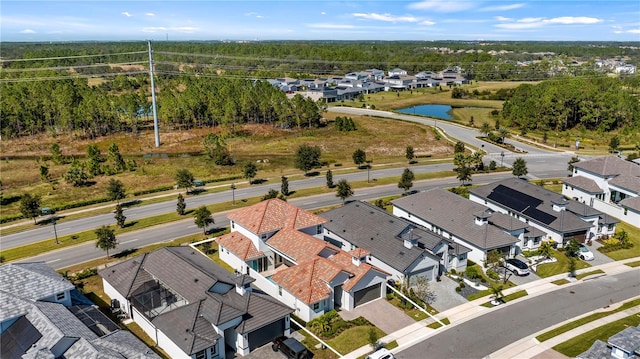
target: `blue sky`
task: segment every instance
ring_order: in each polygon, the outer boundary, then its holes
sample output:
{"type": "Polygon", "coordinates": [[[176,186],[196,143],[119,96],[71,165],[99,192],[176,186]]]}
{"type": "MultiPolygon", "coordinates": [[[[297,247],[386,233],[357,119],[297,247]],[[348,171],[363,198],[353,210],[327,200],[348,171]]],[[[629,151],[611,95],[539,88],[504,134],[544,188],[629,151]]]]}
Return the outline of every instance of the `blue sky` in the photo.
{"type": "Polygon", "coordinates": [[[611,1],[558,1],[546,0],[524,1],[483,1],[435,0],[413,1],[309,1],[305,0],[219,1],[13,1],[3,0],[0,4],[0,41],[162,40],[214,40],[451,40],[640,41],[640,0],[611,1]]]}

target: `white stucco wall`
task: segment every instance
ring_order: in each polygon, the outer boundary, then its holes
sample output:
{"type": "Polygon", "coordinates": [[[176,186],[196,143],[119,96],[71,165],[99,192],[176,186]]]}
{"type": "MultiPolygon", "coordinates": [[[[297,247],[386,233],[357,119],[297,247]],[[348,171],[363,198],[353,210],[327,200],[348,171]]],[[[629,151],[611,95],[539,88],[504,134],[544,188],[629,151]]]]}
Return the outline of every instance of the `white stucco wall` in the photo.
{"type": "Polygon", "coordinates": [[[127,299],[110,285],[103,277],[102,284],[103,282],[103,290],[106,295],[111,299],[116,299],[120,302],[120,307],[122,310],[130,315],[129,305],[127,299]]]}
{"type": "Polygon", "coordinates": [[[224,247],[220,245],[219,248],[219,257],[222,261],[226,263],[234,269],[241,273],[246,274],[247,264],[234,255],[234,254],[224,247]]]}

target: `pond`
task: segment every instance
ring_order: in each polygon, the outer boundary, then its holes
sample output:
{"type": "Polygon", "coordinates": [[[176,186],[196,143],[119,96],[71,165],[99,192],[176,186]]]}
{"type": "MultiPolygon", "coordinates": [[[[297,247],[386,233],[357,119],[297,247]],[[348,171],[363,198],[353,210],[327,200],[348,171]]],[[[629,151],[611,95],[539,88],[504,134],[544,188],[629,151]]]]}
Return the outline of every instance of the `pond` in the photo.
{"type": "Polygon", "coordinates": [[[448,105],[434,104],[428,104],[424,105],[420,105],[399,109],[395,111],[407,114],[411,114],[427,116],[436,118],[449,120],[452,118],[450,114],[452,107],[448,105]]]}

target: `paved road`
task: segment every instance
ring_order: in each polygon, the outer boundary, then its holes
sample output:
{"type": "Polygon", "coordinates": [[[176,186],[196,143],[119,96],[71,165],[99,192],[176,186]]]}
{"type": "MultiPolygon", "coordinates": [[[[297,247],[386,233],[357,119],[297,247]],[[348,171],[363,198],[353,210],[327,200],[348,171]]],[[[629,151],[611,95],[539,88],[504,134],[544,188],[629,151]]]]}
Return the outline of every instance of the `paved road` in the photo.
{"type": "MultiPolygon", "coordinates": [[[[169,223],[119,235],[117,252],[130,250],[159,242],[165,242],[192,234],[202,233],[202,229],[196,228],[193,218],[189,217],[184,220],[169,223]]],[[[55,270],[98,258],[105,255],[103,251],[95,248],[95,242],[88,242],[84,244],[47,253],[33,257],[27,258],[21,261],[44,261],[49,263],[55,270]]],[[[340,204],[340,200],[332,193],[290,200],[289,202],[301,208],[309,210],[340,204]]],[[[399,194],[398,186],[394,184],[354,190],[353,200],[367,200],[399,194]]],[[[453,178],[418,181],[414,183],[414,190],[425,190],[433,188],[440,188],[449,187],[458,183],[457,179],[453,178]]],[[[480,184],[489,183],[501,179],[511,177],[511,173],[495,173],[491,174],[474,176],[474,183],[480,184]]],[[[213,215],[215,223],[208,229],[229,227],[225,212],[220,212],[213,215]]],[[[231,206],[228,210],[234,210],[231,206]]]]}
{"type": "MultiPolygon", "coordinates": [[[[503,150],[499,147],[477,139],[479,132],[474,129],[468,128],[443,121],[439,121],[437,125],[450,136],[463,141],[479,148],[483,146],[489,155],[485,156],[485,161],[494,160],[499,164],[510,165],[515,157],[522,156],[526,158],[530,178],[534,179],[538,178],[565,177],[568,173],[566,169],[570,154],[547,151],[523,143],[509,140],[518,147],[530,152],[526,155],[511,154],[507,152],[504,158],[499,155],[503,150]]],[[[0,236],[0,248],[8,249],[40,241],[54,238],[53,226],[49,225],[42,225],[42,227],[17,233],[0,236]]],[[[93,229],[103,225],[111,225],[116,223],[112,213],[77,220],[69,221],[59,220],[56,228],[58,236],[62,236],[93,229]]],[[[154,216],[175,211],[175,198],[165,202],[137,206],[124,210],[128,221],[154,216]]],[[[376,178],[399,177],[402,172],[402,168],[391,168],[344,174],[334,174],[334,181],[345,179],[350,182],[376,178]]],[[[366,114],[393,118],[411,121],[428,125],[433,125],[432,120],[422,117],[398,114],[390,112],[342,107],[333,107],[328,110],[350,114],[366,114]]],[[[232,200],[232,191],[228,190],[221,192],[189,196],[186,201],[188,209],[232,200]]],[[[236,200],[264,195],[270,189],[280,190],[280,183],[252,186],[248,188],[236,189],[235,194],[236,200]]],[[[326,185],[324,175],[311,178],[291,181],[289,187],[293,191],[304,188],[319,187],[326,185]]],[[[410,167],[416,174],[449,170],[453,168],[452,164],[435,164],[433,165],[418,165],[410,167]]],[[[451,181],[449,185],[455,185],[457,181],[451,181]]]]}
{"type": "Polygon", "coordinates": [[[492,311],[489,315],[484,315],[452,327],[396,354],[397,359],[412,358],[482,358],[520,339],[556,324],[602,307],[640,295],[640,268],[621,274],[602,277],[542,295],[492,311]]]}

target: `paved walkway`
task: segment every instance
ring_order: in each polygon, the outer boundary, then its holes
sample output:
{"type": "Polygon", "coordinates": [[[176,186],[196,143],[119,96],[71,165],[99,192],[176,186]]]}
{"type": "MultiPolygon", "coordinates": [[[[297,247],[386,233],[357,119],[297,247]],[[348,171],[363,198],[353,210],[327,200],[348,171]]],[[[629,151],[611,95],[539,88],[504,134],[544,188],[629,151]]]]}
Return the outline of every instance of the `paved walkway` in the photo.
{"type": "Polygon", "coordinates": [[[392,333],[417,322],[407,315],[401,310],[389,302],[384,298],[379,298],[363,305],[357,307],[351,311],[342,310],[337,313],[345,320],[352,320],[361,316],[365,318],[385,333],[392,333]]]}
{"type": "MultiPolygon", "coordinates": [[[[633,314],[633,309],[640,313],[640,308],[636,307],[601,319],[584,325],[584,326],[562,334],[543,343],[538,343],[534,337],[542,333],[536,333],[492,354],[490,358],[511,358],[516,357],[520,358],[547,357],[540,355],[555,345],[565,341],[589,329],[598,327],[611,321],[633,314]]],[[[602,269],[605,273],[586,277],[581,280],[559,286],[550,282],[568,277],[565,273],[542,279],[504,290],[503,294],[507,295],[520,290],[526,290],[529,295],[504,304],[508,305],[522,300],[563,288],[588,280],[607,275],[613,275],[635,269],[624,264],[626,263],[640,260],[640,257],[608,263],[601,265],[578,270],[577,274],[593,271],[597,269],[602,269]]],[[[391,352],[398,352],[437,333],[442,328],[432,329],[425,326],[434,320],[429,318],[403,328],[380,339],[381,342],[386,343],[396,340],[399,346],[391,352]]],[[[467,321],[490,312],[493,308],[482,307],[482,304],[486,303],[490,298],[484,297],[441,312],[435,316],[439,319],[447,318],[453,326],[467,321]]],[[[344,356],[344,358],[354,359],[371,352],[371,347],[367,345],[357,349],[344,356]]],[[[547,354],[560,358],[555,352],[547,354]]],[[[571,318],[567,322],[575,321],[578,318],[571,318]]],[[[604,310],[613,310],[613,306],[604,310]]],[[[593,313],[585,313],[585,316],[593,313]]]]}

